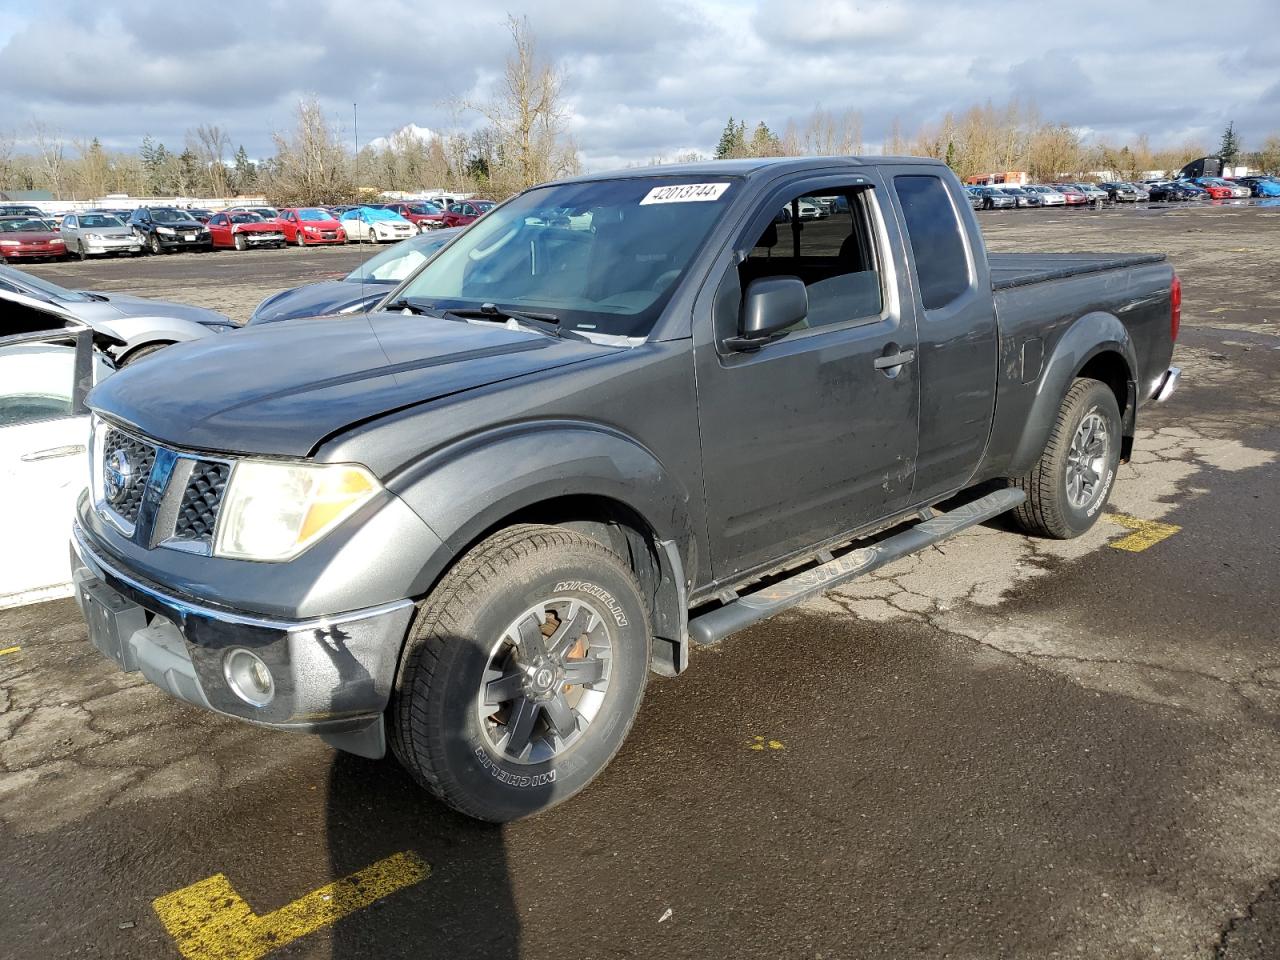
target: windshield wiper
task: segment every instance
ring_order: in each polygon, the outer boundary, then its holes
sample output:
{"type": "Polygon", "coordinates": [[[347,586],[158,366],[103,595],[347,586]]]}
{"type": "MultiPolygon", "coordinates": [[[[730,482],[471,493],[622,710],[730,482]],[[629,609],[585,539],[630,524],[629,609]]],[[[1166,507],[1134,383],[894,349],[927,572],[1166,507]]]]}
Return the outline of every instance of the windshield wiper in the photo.
{"type": "Polygon", "coordinates": [[[407,311],[414,314],[433,316],[439,318],[439,314],[434,313],[420,305],[413,302],[406,298],[401,298],[385,305],[384,311],[407,311]]]}
{"type": "Polygon", "coordinates": [[[523,313],[500,307],[492,303],[484,303],[478,308],[464,308],[450,309],[449,313],[462,318],[497,321],[511,320],[521,325],[554,337],[589,341],[589,338],[571,331],[564,330],[559,324],[558,316],[551,313],[523,313]]]}

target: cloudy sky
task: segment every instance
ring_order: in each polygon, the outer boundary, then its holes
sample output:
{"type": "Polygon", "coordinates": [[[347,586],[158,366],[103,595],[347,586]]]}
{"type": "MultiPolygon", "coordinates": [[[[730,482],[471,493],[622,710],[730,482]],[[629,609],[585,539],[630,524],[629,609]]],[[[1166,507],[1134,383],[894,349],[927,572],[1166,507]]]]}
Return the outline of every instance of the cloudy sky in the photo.
{"type": "Polygon", "coordinates": [[[961,4],[944,0],[674,0],[523,0],[431,0],[127,0],[0,0],[0,133],[28,130],[34,118],[70,137],[98,136],[108,147],[133,148],[145,133],[174,146],[199,122],[220,124],[255,157],[269,152],[271,131],[286,128],[299,96],[316,95],[349,137],[352,102],[358,102],[362,142],[409,124],[436,130],[451,126],[450,100],[483,98],[507,54],[506,14],[526,14],[543,52],[564,67],[572,127],[589,170],[713,147],[728,116],[767,121],[775,130],[818,107],[862,112],[865,140],[876,147],[897,115],[908,133],[950,111],[989,99],[1034,101],[1043,115],[1113,141],[1146,132],[1155,146],[1199,138],[1212,147],[1227,119],[1234,120],[1248,147],[1280,128],[1280,38],[1272,0],[1238,0],[1215,11],[1187,0],[1117,4],[1110,0],[1079,0],[1053,15],[1024,0],[961,4]]]}

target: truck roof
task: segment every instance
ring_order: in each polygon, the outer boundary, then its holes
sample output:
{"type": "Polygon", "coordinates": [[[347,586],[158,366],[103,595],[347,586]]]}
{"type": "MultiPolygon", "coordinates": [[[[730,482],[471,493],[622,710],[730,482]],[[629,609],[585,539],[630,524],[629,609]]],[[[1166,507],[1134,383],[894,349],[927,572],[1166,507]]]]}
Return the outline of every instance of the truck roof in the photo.
{"type": "Polygon", "coordinates": [[[813,156],[809,157],[778,157],[713,160],[671,164],[659,164],[589,173],[556,182],[578,182],[658,176],[730,176],[748,178],[763,174],[831,168],[838,165],[861,166],[908,163],[944,166],[942,161],[929,158],[886,156],[813,156]]]}

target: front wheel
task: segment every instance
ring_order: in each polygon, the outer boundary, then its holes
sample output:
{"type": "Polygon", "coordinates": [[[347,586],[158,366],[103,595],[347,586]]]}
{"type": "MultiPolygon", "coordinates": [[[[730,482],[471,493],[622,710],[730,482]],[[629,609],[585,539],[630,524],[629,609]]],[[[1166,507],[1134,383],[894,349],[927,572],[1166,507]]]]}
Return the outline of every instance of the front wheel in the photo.
{"type": "Polygon", "coordinates": [[[1013,513],[1020,527],[1028,533],[1055,539],[1072,539],[1088,531],[1098,519],[1107,500],[1118,469],[1122,440],[1122,426],[1118,404],[1111,389],[1096,379],[1077,379],[1064,398],[1044,452],[1028,474],[1013,479],[1013,484],[1026,492],[1028,498],[1013,513]]]}
{"type": "Polygon", "coordinates": [[[233,239],[234,249],[238,251],[243,251],[247,249],[247,242],[242,234],[236,234],[233,239]]]}
{"type": "Polygon", "coordinates": [[[483,820],[505,823],[546,810],[581,791],[614,757],[637,714],[649,668],[650,628],[639,586],[627,563],[596,540],[556,526],[519,525],[498,533],[467,553],[420,606],[396,678],[388,722],[394,754],[420,784],[461,813],[483,820]]]}
{"type": "Polygon", "coordinates": [[[306,245],[304,235],[302,229],[295,230],[295,242],[298,247],[303,247],[306,245]]]}
{"type": "Polygon", "coordinates": [[[154,255],[159,255],[163,253],[164,249],[159,239],[158,235],[152,234],[149,240],[149,246],[150,252],[154,255]]]}

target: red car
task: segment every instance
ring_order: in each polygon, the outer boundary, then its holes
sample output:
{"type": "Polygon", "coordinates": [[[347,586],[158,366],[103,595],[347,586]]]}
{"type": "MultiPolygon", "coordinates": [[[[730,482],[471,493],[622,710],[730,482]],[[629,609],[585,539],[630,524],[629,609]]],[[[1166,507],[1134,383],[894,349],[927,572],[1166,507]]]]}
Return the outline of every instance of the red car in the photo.
{"type": "Polygon", "coordinates": [[[445,225],[449,227],[456,227],[470,224],[496,205],[494,201],[476,199],[454,202],[444,211],[445,225]]]}
{"type": "Polygon", "coordinates": [[[213,248],[230,247],[241,251],[251,247],[269,246],[279,248],[284,247],[285,239],[281,226],[277,222],[264,220],[256,214],[243,211],[226,211],[212,216],[207,224],[213,248]]]}
{"type": "Polygon", "coordinates": [[[329,210],[316,207],[306,208],[284,208],[280,210],[279,221],[286,241],[301,246],[316,244],[333,243],[344,244],[347,240],[346,232],[329,210]]]}
{"type": "Polygon", "coordinates": [[[1228,186],[1213,183],[1208,181],[1202,182],[1193,181],[1194,185],[1208,193],[1213,200],[1232,199],[1234,194],[1233,190],[1228,186]]]}
{"type": "Polygon", "coordinates": [[[51,223],[43,219],[25,216],[0,217],[0,261],[24,258],[63,258],[66,254],[65,243],[54,229],[51,223]]]}
{"type": "Polygon", "coordinates": [[[418,226],[420,232],[426,230],[443,228],[449,225],[447,212],[439,206],[429,202],[414,201],[410,202],[397,202],[378,204],[381,208],[393,211],[418,226]]]}
{"type": "Polygon", "coordinates": [[[1052,187],[1066,197],[1066,205],[1083,205],[1089,203],[1089,197],[1078,188],[1072,185],[1064,184],[1057,184],[1052,187]]]}

